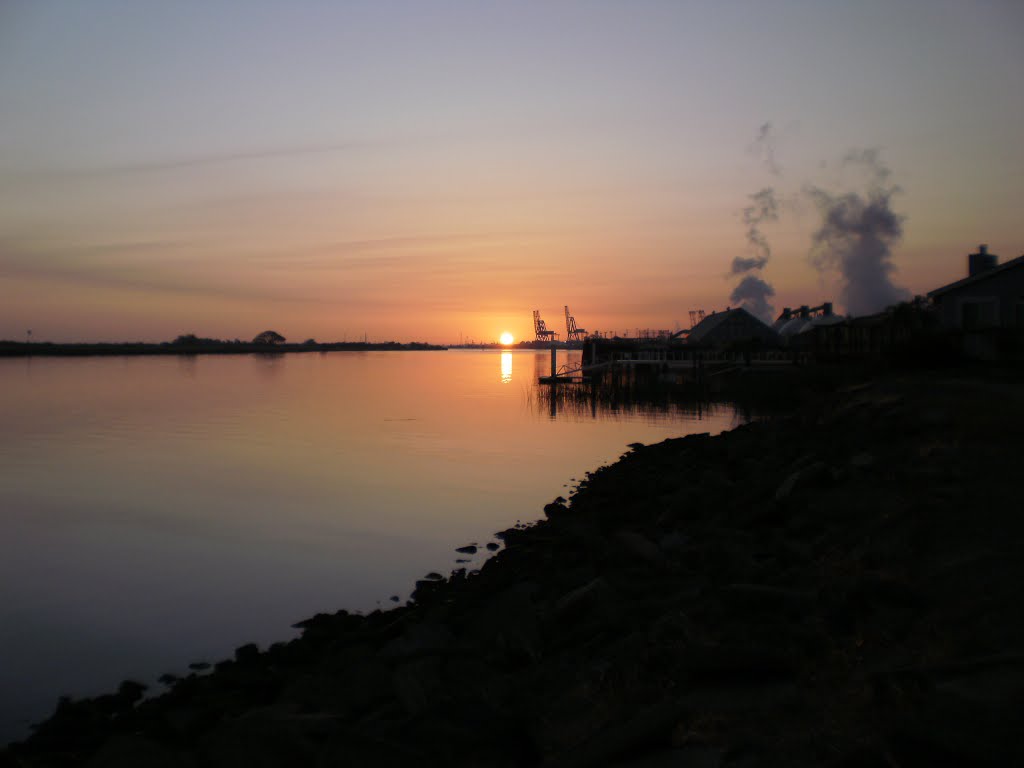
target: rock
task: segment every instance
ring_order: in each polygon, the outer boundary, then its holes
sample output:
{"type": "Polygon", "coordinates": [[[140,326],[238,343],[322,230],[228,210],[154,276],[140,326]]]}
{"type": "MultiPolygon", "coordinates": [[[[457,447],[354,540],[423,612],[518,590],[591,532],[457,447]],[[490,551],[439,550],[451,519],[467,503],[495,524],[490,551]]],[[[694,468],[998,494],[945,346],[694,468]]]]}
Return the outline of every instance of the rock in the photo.
{"type": "Polygon", "coordinates": [[[790,474],[777,489],[774,496],[776,501],[782,501],[786,499],[800,486],[815,480],[827,472],[828,468],[824,462],[818,461],[790,474]]]}
{"type": "Polygon", "coordinates": [[[608,583],[603,577],[599,576],[586,584],[568,592],[558,599],[552,607],[553,616],[560,619],[570,619],[585,613],[607,613],[611,608],[615,599],[615,595],[608,583]]]}
{"type": "Polygon", "coordinates": [[[388,740],[380,738],[373,738],[373,734],[362,734],[348,730],[341,730],[331,735],[321,750],[316,766],[371,766],[375,768],[406,768],[422,764],[423,756],[416,743],[403,734],[388,740]]]}
{"type": "Polygon", "coordinates": [[[648,639],[652,644],[675,648],[679,648],[691,642],[695,633],[695,625],[686,614],[681,612],[669,612],[656,619],[651,625],[648,631],[648,639]]]}
{"type": "Polygon", "coordinates": [[[662,537],[658,542],[658,547],[664,552],[674,554],[679,554],[684,552],[692,547],[692,542],[691,537],[676,529],[662,537]]]}
{"type": "MultiPolygon", "coordinates": [[[[616,719],[570,750],[557,756],[557,760],[550,761],[552,765],[578,766],[590,766],[607,765],[611,759],[635,756],[649,750],[656,745],[668,744],[674,727],[683,712],[683,707],[670,698],[636,708],[626,717],[616,719]]],[[[650,763],[651,767],[671,765],[663,763],[650,763]]],[[[634,763],[627,762],[617,765],[629,766],[634,763]]],[[[686,767],[686,762],[674,764],[686,767]]]]}
{"type": "Polygon", "coordinates": [[[618,530],[613,537],[620,543],[626,552],[655,567],[665,567],[667,562],[661,550],[645,536],[635,531],[625,530],[618,530]]]}
{"type": "Polygon", "coordinates": [[[667,750],[660,751],[614,763],[610,768],[718,768],[723,765],[724,749],[715,747],[703,746],[682,746],[667,750]]]}
{"type": "Polygon", "coordinates": [[[738,702],[742,704],[742,698],[751,694],[741,689],[768,686],[773,688],[792,682],[796,674],[797,666],[794,656],[795,649],[766,647],[748,642],[740,644],[705,646],[692,646],[681,660],[685,669],[689,671],[689,684],[687,694],[699,699],[703,693],[697,688],[709,688],[724,687],[737,692],[738,702]]]}
{"type": "Polygon", "coordinates": [[[494,542],[490,542],[485,546],[489,551],[493,552],[497,551],[500,547],[499,543],[494,542]]]}
{"type": "Polygon", "coordinates": [[[442,704],[441,665],[441,661],[436,655],[401,664],[392,672],[392,682],[395,694],[408,714],[417,715],[432,707],[442,704]]]}
{"type": "Polygon", "coordinates": [[[438,594],[441,588],[445,586],[445,581],[427,580],[417,580],[414,585],[413,598],[416,602],[421,602],[428,599],[432,596],[438,594]]]}
{"type": "Polygon", "coordinates": [[[568,511],[565,501],[562,497],[558,497],[551,503],[544,506],[544,513],[548,519],[557,519],[564,516],[568,511]]]}
{"type": "Polygon", "coordinates": [[[454,551],[463,554],[475,555],[478,550],[477,546],[473,545],[467,545],[458,548],[454,551]]]}
{"type": "Polygon", "coordinates": [[[816,592],[789,589],[759,584],[734,583],[722,587],[718,593],[728,605],[743,611],[759,611],[772,612],[785,611],[798,612],[812,608],[817,596],[816,592]]]}
{"type": "Polygon", "coordinates": [[[774,497],[776,501],[780,501],[784,500],[792,493],[800,479],[801,475],[800,469],[788,475],[776,491],[774,497]]]}
{"type": "Polygon", "coordinates": [[[485,652],[491,649],[519,658],[535,659],[540,653],[540,632],[536,608],[531,597],[537,588],[535,584],[525,583],[513,586],[497,594],[490,599],[477,620],[470,629],[472,637],[485,652]]]}
{"type": "Polygon", "coordinates": [[[196,671],[202,671],[207,670],[211,668],[211,664],[202,660],[201,662],[194,662],[189,664],[189,669],[196,671]]]}
{"type": "Polygon", "coordinates": [[[387,643],[379,652],[381,658],[390,659],[434,653],[442,653],[453,647],[455,643],[455,637],[447,627],[438,622],[429,621],[411,624],[400,636],[387,643]]]}
{"type": "Polygon", "coordinates": [[[277,766],[314,764],[314,746],[302,733],[302,722],[278,712],[258,709],[236,718],[224,719],[203,738],[200,750],[203,765],[214,765],[224,768],[259,768],[277,766]]]}
{"type": "Polygon", "coordinates": [[[855,468],[862,469],[872,466],[875,462],[874,456],[868,452],[862,452],[855,455],[850,459],[849,464],[855,468]]]}
{"type": "Polygon", "coordinates": [[[193,758],[176,751],[170,750],[152,741],[133,734],[115,734],[86,765],[86,768],[135,768],[142,766],[157,768],[194,768],[197,764],[193,758]]]}
{"type": "Polygon", "coordinates": [[[439,581],[443,580],[442,575],[436,572],[429,572],[424,578],[431,581],[439,581]]]}
{"type": "Polygon", "coordinates": [[[260,655],[259,650],[257,645],[253,643],[249,643],[239,647],[234,651],[235,660],[240,664],[253,664],[259,661],[260,655]]]}
{"type": "Polygon", "coordinates": [[[948,410],[941,408],[930,408],[922,411],[919,417],[920,423],[927,427],[946,427],[951,424],[951,420],[948,410]]]}
{"type": "Polygon", "coordinates": [[[791,463],[785,473],[788,475],[798,472],[805,467],[814,462],[817,457],[817,453],[813,452],[809,452],[803,454],[791,463]]]}

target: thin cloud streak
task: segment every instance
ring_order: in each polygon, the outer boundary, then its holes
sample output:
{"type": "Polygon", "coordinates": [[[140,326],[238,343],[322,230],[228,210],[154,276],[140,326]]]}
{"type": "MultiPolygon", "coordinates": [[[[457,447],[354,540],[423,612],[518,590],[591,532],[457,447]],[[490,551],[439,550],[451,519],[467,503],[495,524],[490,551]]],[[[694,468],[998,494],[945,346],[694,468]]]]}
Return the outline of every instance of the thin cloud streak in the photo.
{"type": "Polygon", "coordinates": [[[234,163],[252,160],[260,160],[335,153],[365,147],[367,143],[347,142],[345,143],[262,149],[243,152],[228,152],[160,161],[121,165],[99,170],[100,173],[121,174],[146,173],[234,163]]]}
{"type": "Polygon", "coordinates": [[[77,167],[29,171],[21,174],[29,177],[48,178],[132,176],[192,169],[256,161],[339,153],[372,147],[385,142],[352,141],[341,143],[260,149],[238,152],[224,152],[169,159],[90,167],[77,167]]]}
{"type": "MultiPolygon", "coordinates": [[[[13,253],[4,249],[0,254],[0,276],[38,281],[190,296],[199,296],[246,301],[260,301],[336,305],[341,300],[328,300],[306,295],[291,295],[221,286],[208,282],[188,282],[180,278],[135,277],[124,274],[125,266],[70,264],[66,257],[56,258],[37,253],[13,253]]],[[[163,264],[158,268],[165,271],[172,269],[180,271],[189,265],[163,264]]],[[[186,269],[188,277],[195,279],[195,272],[186,269]]],[[[153,269],[153,265],[145,265],[149,269],[153,269]]]]}

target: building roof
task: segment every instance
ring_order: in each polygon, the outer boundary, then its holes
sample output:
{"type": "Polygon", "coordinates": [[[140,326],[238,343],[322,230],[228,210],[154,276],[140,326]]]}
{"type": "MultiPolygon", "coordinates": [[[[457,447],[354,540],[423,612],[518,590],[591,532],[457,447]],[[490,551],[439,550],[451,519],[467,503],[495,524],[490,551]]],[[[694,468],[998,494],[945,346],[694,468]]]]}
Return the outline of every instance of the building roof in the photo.
{"type": "Polygon", "coordinates": [[[998,265],[992,268],[954,282],[931,291],[927,295],[930,297],[936,297],[951,291],[959,289],[994,276],[1013,268],[1024,266],[1024,255],[1023,255],[998,265]]]}
{"type": "Polygon", "coordinates": [[[744,308],[738,307],[707,315],[704,319],[691,329],[687,338],[688,343],[699,343],[707,338],[728,319],[739,316],[745,316],[755,323],[763,327],[766,332],[773,333],[771,327],[766,324],[744,308]]]}

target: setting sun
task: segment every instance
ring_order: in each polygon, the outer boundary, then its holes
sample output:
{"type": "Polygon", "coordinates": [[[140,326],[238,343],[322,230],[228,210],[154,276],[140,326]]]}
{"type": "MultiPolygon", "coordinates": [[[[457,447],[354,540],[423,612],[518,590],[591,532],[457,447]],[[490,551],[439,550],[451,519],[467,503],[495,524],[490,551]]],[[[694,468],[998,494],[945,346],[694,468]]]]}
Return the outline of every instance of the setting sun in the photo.
{"type": "Polygon", "coordinates": [[[501,334],[500,339],[500,343],[503,345],[508,345],[513,344],[514,338],[512,334],[506,331],[501,334]]]}

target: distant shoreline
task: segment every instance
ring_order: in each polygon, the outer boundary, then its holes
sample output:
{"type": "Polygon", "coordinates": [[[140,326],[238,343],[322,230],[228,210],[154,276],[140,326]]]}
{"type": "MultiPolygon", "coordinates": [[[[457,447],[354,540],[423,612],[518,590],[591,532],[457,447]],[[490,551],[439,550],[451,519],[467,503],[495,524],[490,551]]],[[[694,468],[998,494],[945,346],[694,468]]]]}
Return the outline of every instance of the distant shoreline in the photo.
{"type": "Polygon", "coordinates": [[[232,342],[193,344],[161,343],[85,343],[15,342],[5,341],[0,343],[0,357],[59,356],[79,357],[84,356],[193,355],[249,354],[274,354],[343,351],[446,351],[448,347],[417,342],[407,343],[390,342],[378,343],[353,342],[257,344],[249,342],[232,342]]]}

